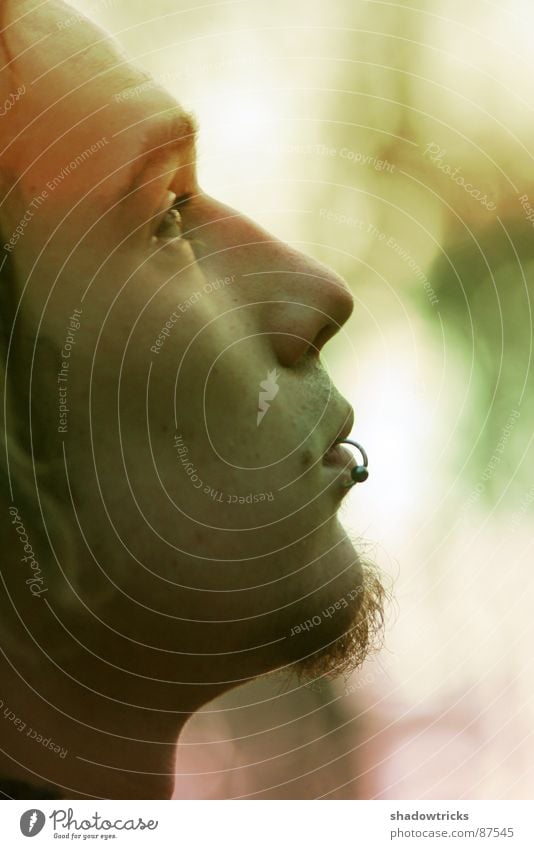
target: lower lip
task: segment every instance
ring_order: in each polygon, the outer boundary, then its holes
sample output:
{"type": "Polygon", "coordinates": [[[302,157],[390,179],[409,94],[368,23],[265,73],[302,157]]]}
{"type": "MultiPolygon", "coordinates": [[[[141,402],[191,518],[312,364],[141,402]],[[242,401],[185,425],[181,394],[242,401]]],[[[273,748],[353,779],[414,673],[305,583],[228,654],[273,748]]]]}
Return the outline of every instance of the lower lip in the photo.
{"type": "Polygon", "coordinates": [[[355,459],[351,452],[341,444],[336,444],[327,451],[323,457],[323,464],[336,469],[346,470],[346,484],[351,486],[352,480],[349,470],[355,466],[355,459]]]}
{"type": "Polygon", "coordinates": [[[354,458],[351,452],[341,444],[338,443],[331,447],[324,455],[323,460],[327,465],[332,465],[344,467],[350,464],[354,465],[354,458]]]}

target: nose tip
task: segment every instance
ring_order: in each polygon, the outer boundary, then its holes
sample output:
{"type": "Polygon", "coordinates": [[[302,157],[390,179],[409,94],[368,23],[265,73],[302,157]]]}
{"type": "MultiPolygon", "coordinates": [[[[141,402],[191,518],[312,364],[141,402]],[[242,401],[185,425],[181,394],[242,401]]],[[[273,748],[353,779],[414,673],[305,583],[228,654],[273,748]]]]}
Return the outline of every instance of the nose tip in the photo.
{"type": "Polygon", "coordinates": [[[336,291],[334,296],[337,302],[338,324],[341,327],[350,317],[354,308],[354,298],[348,285],[344,279],[333,271],[325,269],[332,279],[330,285],[335,287],[336,291]]]}
{"type": "Polygon", "coordinates": [[[195,229],[200,223],[202,239],[204,232],[209,233],[209,255],[203,258],[207,268],[215,266],[220,274],[221,267],[227,267],[234,273],[238,272],[246,283],[242,291],[244,297],[262,305],[261,314],[261,328],[271,338],[273,347],[281,365],[291,366],[305,354],[317,354],[348,320],[354,308],[354,299],[345,281],[337,274],[323,264],[277,238],[246,217],[204,195],[201,200],[189,213],[188,226],[195,229]]]}
{"type": "Polygon", "coordinates": [[[349,319],[354,309],[354,298],[346,282],[338,275],[329,269],[324,268],[322,297],[328,302],[328,308],[324,314],[324,322],[317,332],[314,341],[314,345],[319,352],[328,342],[349,319]]]}
{"type": "Polygon", "coordinates": [[[271,312],[271,328],[276,331],[274,342],[281,365],[291,366],[304,355],[318,355],[326,344],[348,320],[354,310],[354,299],[345,281],[333,271],[305,255],[299,254],[294,260],[293,266],[284,276],[284,291],[279,293],[283,296],[278,307],[271,312]]]}
{"type": "Polygon", "coordinates": [[[343,409],[340,418],[341,422],[342,422],[334,439],[332,444],[346,440],[350,435],[354,427],[355,417],[354,409],[351,404],[343,399],[343,409]]]}
{"type": "Polygon", "coordinates": [[[348,437],[354,428],[355,419],[355,415],[354,408],[349,403],[348,406],[346,418],[347,420],[346,427],[347,430],[346,435],[348,437]]]}

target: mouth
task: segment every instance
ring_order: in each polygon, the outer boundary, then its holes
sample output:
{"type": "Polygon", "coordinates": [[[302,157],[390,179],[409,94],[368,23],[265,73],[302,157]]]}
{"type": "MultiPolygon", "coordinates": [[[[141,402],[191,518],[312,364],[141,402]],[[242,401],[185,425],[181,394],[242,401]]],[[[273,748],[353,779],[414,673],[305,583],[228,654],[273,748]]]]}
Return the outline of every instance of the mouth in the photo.
{"type": "Polygon", "coordinates": [[[344,445],[339,444],[335,444],[323,455],[323,464],[329,466],[333,466],[341,468],[352,467],[356,464],[354,456],[344,445]]]}
{"type": "Polygon", "coordinates": [[[342,424],[334,438],[329,442],[323,457],[325,457],[334,449],[340,447],[336,444],[348,437],[353,429],[354,425],[354,411],[352,407],[348,406],[342,424]]]}
{"type": "Polygon", "coordinates": [[[323,465],[329,467],[339,470],[346,470],[346,475],[343,476],[342,482],[347,486],[352,486],[353,482],[350,475],[350,469],[356,465],[355,459],[352,453],[343,445],[339,443],[350,435],[354,425],[354,412],[352,408],[348,408],[343,424],[335,437],[330,443],[323,455],[323,465]]]}

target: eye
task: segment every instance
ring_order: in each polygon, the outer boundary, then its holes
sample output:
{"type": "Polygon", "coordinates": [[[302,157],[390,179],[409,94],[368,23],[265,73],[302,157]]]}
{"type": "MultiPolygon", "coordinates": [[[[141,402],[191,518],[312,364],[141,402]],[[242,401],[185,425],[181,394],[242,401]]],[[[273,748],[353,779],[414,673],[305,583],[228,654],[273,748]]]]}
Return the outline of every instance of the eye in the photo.
{"type": "Polygon", "coordinates": [[[181,238],[183,237],[183,223],[180,213],[175,208],[170,208],[165,214],[163,219],[159,225],[154,238],[161,240],[165,240],[181,238]]]}
{"type": "Polygon", "coordinates": [[[184,238],[184,228],[181,211],[190,199],[191,195],[184,195],[176,197],[172,204],[165,213],[154,235],[154,239],[165,241],[184,238]]]}

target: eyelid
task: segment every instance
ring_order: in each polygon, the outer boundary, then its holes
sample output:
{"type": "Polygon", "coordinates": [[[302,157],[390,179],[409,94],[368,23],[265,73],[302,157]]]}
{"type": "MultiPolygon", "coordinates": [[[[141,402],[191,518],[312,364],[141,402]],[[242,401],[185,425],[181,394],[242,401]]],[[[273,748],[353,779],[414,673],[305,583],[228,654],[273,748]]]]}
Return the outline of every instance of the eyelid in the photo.
{"type": "Polygon", "coordinates": [[[192,199],[193,195],[190,193],[185,193],[176,197],[170,208],[178,211],[182,208],[192,199]]]}
{"type": "MultiPolygon", "coordinates": [[[[192,236],[192,234],[185,231],[182,216],[188,203],[192,201],[197,196],[192,192],[184,192],[178,196],[174,191],[167,190],[164,194],[164,199],[162,204],[160,213],[152,219],[152,225],[149,232],[151,245],[175,246],[177,242],[180,243],[180,250],[186,242],[192,247],[194,242],[196,250],[200,249],[204,247],[204,243],[199,239],[192,236]],[[179,236],[170,236],[164,237],[160,235],[160,231],[170,213],[175,213],[178,218],[178,227],[180,231],[179,236]]],[[[196,256],[195,248],[194,252],[196,256]]]]}
{"type": "Polygon", "coordinates": [[[178,212],[192,199],[192,193],[185,193],[178,196],[173,192],[168,191],[166,194],[166,201],[160,213],[156,217],[155,222],[156,220],[155,229],[157,230],[159,226],[169,212],[174,210],[178,212]]]}
{"type": "Polygon", "coordinates": [[[165,217],[172,208],[172,203],[174,202],[175,194],[169,191],[166,191],[162,200],[159,205],[159,211],[152,215],[146,220],[146,231],[148,238],[151,238],[154,233],[158,230],[165,217]]]}
{"type": "Polygon", "coordinates": [[[182,216],[185,207],[194,197],[193,193],[189,192],[185,192],[177,196],[173,192],[167,191],[166,194],[167,203],[163,211],[157,216],[155,229],[152,231],[151,240],[151,244],[156,244],[160,240],[174,243],[177,241],[182,242],[194,243],[198,246],[205,245],[202,241],[185,232],[182,216]],[[161,227],[165,224],[167,219],[171,213],[176,216],[178,228],[180,232],[180,236],[162,237],[160,234],[161,227]]]}
{"type": "Polygon", "coordinates": [[[179,211],[190,198],[191,194],[185,194],[178,196],[173,191],[166,191],[165,196],[160,209],[156,216],[152,219],[151,232],[156,232],[159,228],[168,213],[173,210],[179,211]]]}

